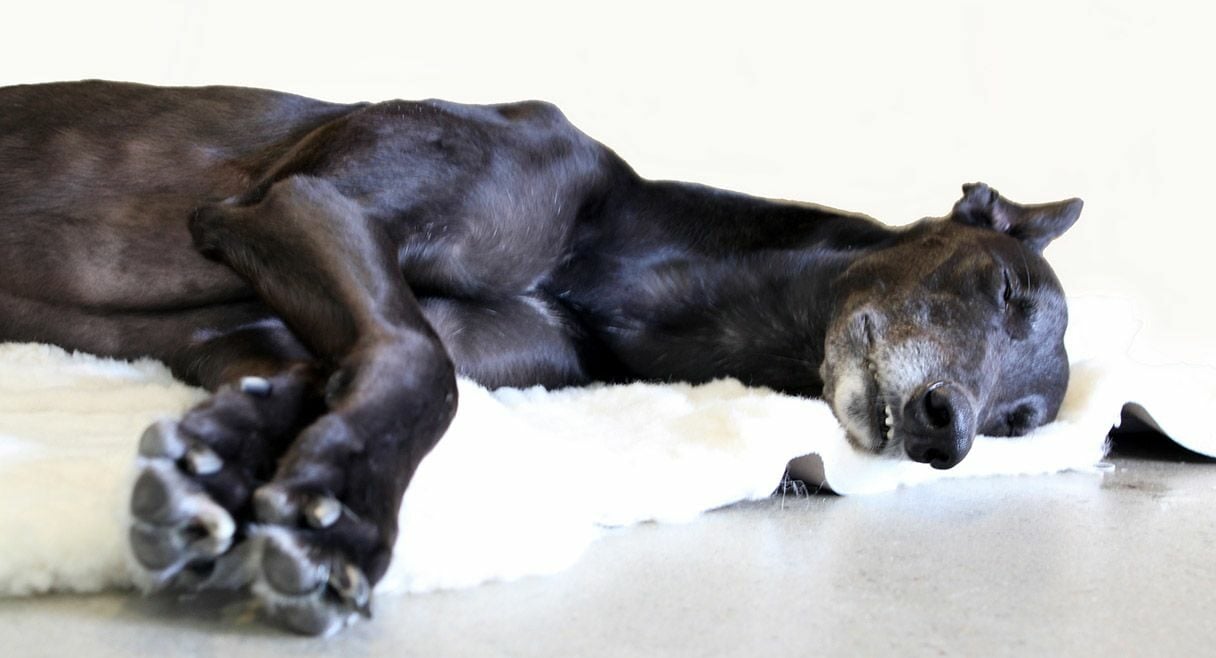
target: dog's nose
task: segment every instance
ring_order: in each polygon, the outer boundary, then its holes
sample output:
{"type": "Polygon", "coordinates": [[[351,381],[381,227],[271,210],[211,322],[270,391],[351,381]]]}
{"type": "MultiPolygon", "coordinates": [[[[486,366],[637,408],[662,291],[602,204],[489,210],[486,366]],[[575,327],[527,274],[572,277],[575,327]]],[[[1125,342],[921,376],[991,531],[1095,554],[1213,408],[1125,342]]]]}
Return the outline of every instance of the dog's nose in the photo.
{"type": "Polygon", "coordinates": [[[959,386],[946,382],[937,382],[923,388],[905,404],[903,417],[904,447],[908,456],[915,461],[929,464],[936,469],[948,469],[959,463],[970,450],[976,430],[976,418],[969,396],[959,386]]]}

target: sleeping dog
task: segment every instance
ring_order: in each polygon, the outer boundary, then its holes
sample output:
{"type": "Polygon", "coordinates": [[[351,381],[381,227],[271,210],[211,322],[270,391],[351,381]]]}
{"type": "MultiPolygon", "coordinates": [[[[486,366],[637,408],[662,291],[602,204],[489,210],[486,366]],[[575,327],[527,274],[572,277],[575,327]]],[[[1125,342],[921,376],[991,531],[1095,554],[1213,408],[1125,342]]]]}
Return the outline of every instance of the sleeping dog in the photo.
{"type": "Polygon", "coordinates": [[[490,386],[557,387],[638,380],[702,382],[723,377],[828,401],[856,448],[949,469],[965,457],[975,434],[1017,435],[1054,418],[1068,382],[1065,296],[1040,252],[1078,219],[1080,200],[1020,206],[982,184],[968,184],[948,215],[894,229],[860,215],[802,203],[768,200],[686,183],[644,180],[609,149],[576,130],[553,105],[537,102],[476,106],[434,101],[339,105],[271,91],[227,87],[170,88],[92,81],[0,88],[0,341],[38,341],[117,358],[156,357],[178,377],[215,392],[176,423],[155,424],[140,438],[140,472],[131,496],[130,547],[149,586],[188,589],[252,580],[275,620],[302,633],[329,633],[370,605],[370,591],[390,562],[400,500],[417,466],[443,434],[456,409],[456,374],[490,386]]]}

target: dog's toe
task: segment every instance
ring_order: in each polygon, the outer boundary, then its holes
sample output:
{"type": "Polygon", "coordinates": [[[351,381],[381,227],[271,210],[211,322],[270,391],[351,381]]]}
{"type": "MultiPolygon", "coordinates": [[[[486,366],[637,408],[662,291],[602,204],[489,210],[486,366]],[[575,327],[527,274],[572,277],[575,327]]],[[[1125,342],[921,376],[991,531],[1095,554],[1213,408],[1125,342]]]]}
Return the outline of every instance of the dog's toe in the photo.
{"type": "Polygon", "coordinates": [[[139,563],[150,570],[163,572],[180,560],[183,546],[177,533],[169,532],[144,524],[132,524],[129,530],[129,539],[132,550],[139,563]]]}
{"type": "Polygon", "coordinates": [[[160,420],[149,426],[140,438],[138,451],[141,456],[152,458],[164,458],[172,460],[178,459],[184,455],[187,449],[186,443],[176,431],[176,423],[169,420],[160,420]]]}
{"type": "Polygon", "coordinates": [[[136,480],[132,493],[129,510],[137,520],[160,525],[173,524],[186,514],[184,498],[197,492],[173,472],[166,462],[158,462],[147,465],[136,480]]]}
{"type": "Polygon", "coordinates": [[[262,572],[266,582],[278,593],[285,596],[302,596],[313,593],[328,581],[328,568],[326,564],[313,562],[306,552],[305,548],[290,535],[283,533],[277,533],[269,536],[263,549],[262,572]]]}
{"type": "Polygon", "coordinates": [[[229,513],[211,500],[192,482],[180,474],[172,462],[161,460],[149,460],[136,482],[131,499],[132,522],[128,535],[132,555],[145,571],[145,578],[153,588],[164,586],[185,568],[212,561],[230,549],[236,535],[236,525],[229,513]]]}
{"type": "Polygon", "coordinates": [[[262,542],[261,563],[254,591],[264,603],[269,616],[277,623],[296,632],[311,635],[326,635],[338,631],[358,615],[370,616],[372,583],[358,562],[358,556],[367,556],[380,535],[375,526],[360,519],[333,496],[291,491],[290,487],[276,482],[260,487],[253,496],[255,516],[262,524],[255,529],[262,542]]]}
{"type": "Polygon", "coordinates": [[[237,540],[237,525],[232,515],[212,498],[195,477],[217,474],[223,467],[223,461],[214,451],[183,436],[172,421],[160,421],[147,429],[139,441],[140,469],[131,493],[129,508],[132,517],[127,537],[141,583],[154,590],[171,585],[193,588],[207,581],[198,575],[215,571],[217,559],[229,551],[237,540]]]}
{"type": "Polygon", "coordinates": [[[348,624],[358,615],[370,616],[371,584],[361,570],[334,551],[309,545],[295,533],[285,528],[267,527],[262,529],[264,543],[262,551],[260,575],[253,588],[265,606],[268,616],[275,622],[295,632],[307,635],[330,635],[348,624]]]}

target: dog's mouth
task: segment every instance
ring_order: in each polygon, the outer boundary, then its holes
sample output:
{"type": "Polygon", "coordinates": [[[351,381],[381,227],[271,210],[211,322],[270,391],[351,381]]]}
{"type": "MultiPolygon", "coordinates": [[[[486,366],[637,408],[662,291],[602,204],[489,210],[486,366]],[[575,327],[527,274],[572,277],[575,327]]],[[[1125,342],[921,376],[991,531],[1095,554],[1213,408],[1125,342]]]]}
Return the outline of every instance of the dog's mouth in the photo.
{"type": "Polygon", "coordinates": [[[874,439],[871,443],[873,452],[880,453],[886,450],[894,440],[896,421],[895,412],[887,395],[878,366],[872,359],[866,358],[865,363],[867,378],[865,393],[867,400],[866,408],[870,410],[868,425],[874,434],[874,439]]]}

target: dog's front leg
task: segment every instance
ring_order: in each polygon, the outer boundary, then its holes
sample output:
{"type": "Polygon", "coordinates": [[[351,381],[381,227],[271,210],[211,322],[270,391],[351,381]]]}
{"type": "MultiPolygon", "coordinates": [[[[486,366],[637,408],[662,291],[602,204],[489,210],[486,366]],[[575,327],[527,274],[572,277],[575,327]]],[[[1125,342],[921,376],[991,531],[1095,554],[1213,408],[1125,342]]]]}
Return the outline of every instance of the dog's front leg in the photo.
{"type": "Polygon", "coordinates": [[[352,613],[367,611],[371,586],[386,573],[397,532],[397,516],[402,496],[418,464],[447,428],[456,408],[455,374],[449,356],[426,320],[401,274],[392,243],[364,210],[325,180],[295,176],[276,183],[259,203],[246,206],[215,205],[202,208],[190,222],[197,246],[239,272],[310,350],[332,369],[325,391],[326,412],[299,434],[279,461],[271,481],[254,492],[253,511],[264,546],[255,589],[275,619],[304,634],[324,634],[338,629],[352,613]]]}

